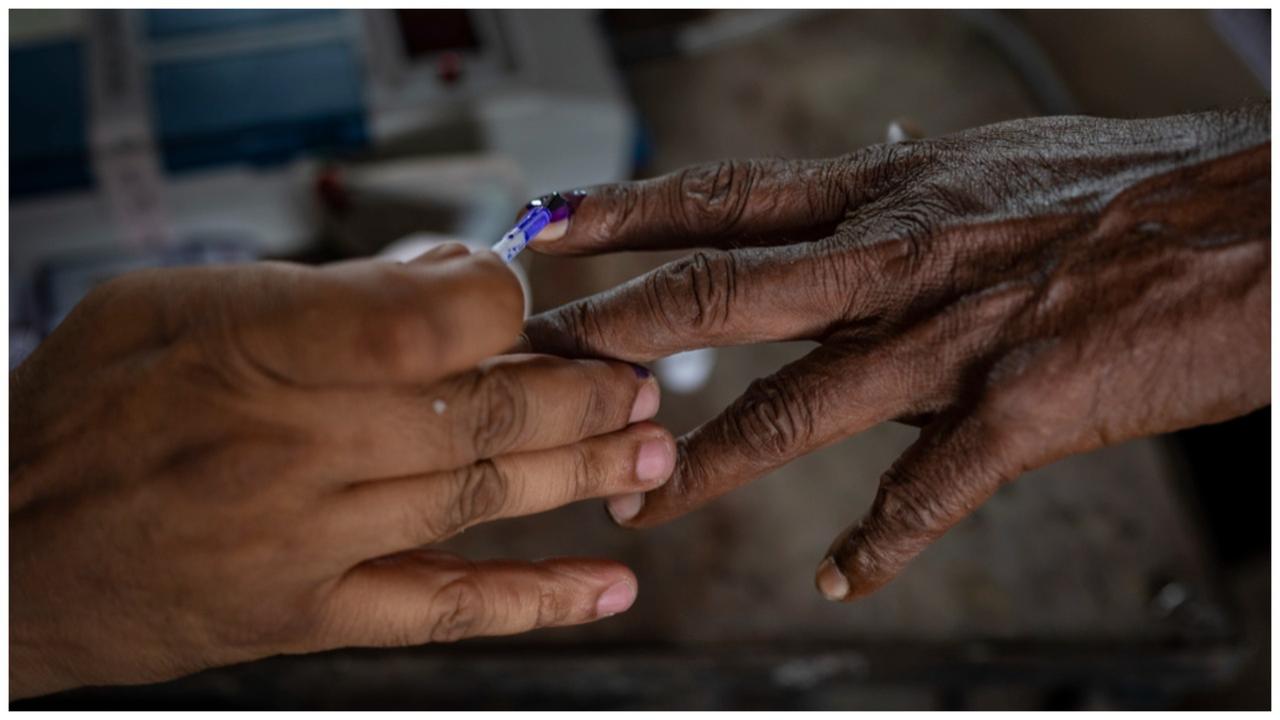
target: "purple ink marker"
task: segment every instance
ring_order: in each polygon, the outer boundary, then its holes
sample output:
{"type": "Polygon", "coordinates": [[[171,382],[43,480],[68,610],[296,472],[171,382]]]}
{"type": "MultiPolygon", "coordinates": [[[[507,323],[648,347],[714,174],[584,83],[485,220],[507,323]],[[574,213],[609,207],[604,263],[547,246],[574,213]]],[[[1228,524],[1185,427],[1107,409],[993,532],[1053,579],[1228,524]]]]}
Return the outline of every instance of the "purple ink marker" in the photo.
{"type": "Polygon", "coordinates": [[[558,192],[530,201],[525,213],[511,230],[492,246],[491,250],[499,255],[506,262],[510,263],[548,224],[567,219],[572,213],[572,207],[558,192]]]}

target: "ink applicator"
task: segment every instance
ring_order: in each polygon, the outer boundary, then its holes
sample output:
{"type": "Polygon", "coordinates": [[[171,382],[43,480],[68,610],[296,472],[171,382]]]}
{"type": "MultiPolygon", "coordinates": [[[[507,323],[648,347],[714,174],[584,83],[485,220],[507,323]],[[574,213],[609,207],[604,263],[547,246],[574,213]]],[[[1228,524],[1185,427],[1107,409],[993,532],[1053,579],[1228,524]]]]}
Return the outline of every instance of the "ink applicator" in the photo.
{"type": "Polygon", "coordinates": [[[512,262],[545,227],[552,223],[568,219],[572,214],[572,205],[558,192],[531,201],[515,226],[490,248],[508,263],[512,262]]]}

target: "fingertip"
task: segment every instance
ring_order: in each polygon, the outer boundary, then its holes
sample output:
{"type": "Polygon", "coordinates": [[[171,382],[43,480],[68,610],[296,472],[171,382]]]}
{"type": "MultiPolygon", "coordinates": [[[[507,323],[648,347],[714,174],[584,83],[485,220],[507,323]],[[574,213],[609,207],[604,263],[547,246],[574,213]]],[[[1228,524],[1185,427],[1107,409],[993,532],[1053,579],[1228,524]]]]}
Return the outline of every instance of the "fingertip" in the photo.
{"type": "Polygon", "coordinates": [[[487,248],[477,248],[472,250],[465,258],[457,258],[461,262],[467,262],[478,265],[492,271],[502,270],[505,274],[511,275],[514,280],[516,276],[509,266],[498,254],[487,248]]]}
{"type": "Polygon", "coordinates": [[[667,439],[674,446],[674,437],[668,429],[661,425],[651,420],[645,420],[629,425],[628,430],[639,433],[647,437],[657,438],[659,437],[667,439]]]}
{"type": "MultiPolygon", "coordinates": [[[[487,278],[493,281],[499,295],[490,296],[500,301],[506,306],[510,306],[514,312],[503,314],[504,318],[511,317],[516,318],[519,324],[512,333],[513,337],[520,334],[524,324],[524,314],[525,295],[519,279],[512,268],[495,253],[487,249],[476,249],[468,255],[452,258],[448,261],[468,267],[475,268],[487,278]]],[[[487,294],[494,289],[480,289],[487,294]]]]}
{"type": "Polygon", "coordinates": [[[677,440],[664,430],[667,437],[664,440],[672,453],[671,468],[664,479],[654,487],[642,493],[637,493],[637,497],[629,502],[634,503],[634,509],[623,507],[631,511],[624,513],[624,519],[617,516],[614,509],[610,507],[610,513],[619,527],[634,530],[641,530],[660,525],[685,513],[689,509],[682,506],[683,496],[676,487],[679,462],[677,446],[677,440]]]}
{"type": "Polygon", "coordinates": [[[836,563],[832,556],[827,556],[819,565],[815,577],[815,585],[819,592],[827,599],[834,602],[847,601],[850,591],[850,584],[847,578],[836,563]]]}
{"type": "Polygon", "coordinates": [[[614,523],[624,527],[638,515],[644,507],[646,494],[663,486],[673,475],[676,462],[676,446],[674,437],[664,428],[652,422],[642,422],[631,426],[629,430],[640,435],[641,439],[636,448],[634,463],[634,479],[641,490],[608,497],[605,502],[606,510],[614,523]]]}
{"type": "Polygon", "coordinates": [[[676,437],[667,429],[652,420],[642,420],[637,423],[627,425],[626,432],[633,433],[640,442],[649,442],[658,441],[666,445],[673,458],[676,454],[676,437]]]}
{"type": "Polygon", "coordinates": [[[530,241],[530,247],[536,250],[546,252],[553,244],[566,236],[570,230],[574,212],[585,196],[584,191],[553,192],[531,200],[521,211],[521,217],[533,210],[543,207],[548,213],[548,222],[530,241]]]}
{"type": "Polygon", "coordinates": [[[673,512],[668,501],[664,499],[668,494],[667,489],[672,480],[670,476],[666,481],[652,490],[639,494],[638,502],[639,508],[625,520],[615,520],[615,524],[622,528],[630,530],[645,530],[662,524],[684,513],[678,511],[673,512]]]}
{"type": "Polygon", "coordinates": [[[516,344],[524,327],[525,295],[519,279],[497,255],[485,249],[434,261],[404,266],[417,276],[423,295],[399,303],[403,309],[423,318],[430,329],[431,338],[422,345],[437,354],[433,366],[435,372],[445,375],[467,368],[516,344]]]}
{"type": "Polygon", "coordinates": [[[637,492],[611,497],[606,500],[606,509],[615,524],[623,526],[637,515],[643,507],[644,501],[644,493],[637,492]]]}
{"type": "Polygon", "coordinates": [[[606,560],[607,566],[607,572],[613,576],[608,579],[608,585],[622,582],[630,584],[633,589],[638,588],[638,580],[631,568],[624,564],[613,560],[606,560]]]}
{"type": "Polygon", "coordinates": [[[638,581],[633,571],[628,566],[613,560],[603,558],[557,557],[537,561],[537,565],[575,579],[572,592],[586,598],[591,598],[594,615],[591,619],[598,619],[624,612],[632,606],[638,594],[638,581]]]}
{"type": "Polygon", "coordinates": [[[634,399],[628,422],[633,423],[651,419],[656,415],[660,407],[661,397],[660,387],[654,378],[642,379],[634,399]]]}
{"type": "Polygon", "coordinates": [[[642,442],[637,452],[635,470],[636,478],[646,487],[652,489],[664,483],[670,478],[675,466],[675,449],[669,438],[659,437],[642,442]]]}
{"type": "Polygon", "coordinates": [[[872,543],[866,536],[865,521],[843,532],[830,546],[827,556],[819,566],[815,581],[820,592],[829,599],[835,601],[852,601],[872,594],[894,579],[902,569],[906,560],[900,547],[882,542],[872,543]]]}
{"type": "Polygon", "coordinates": [[[596,616],[600,618],[612,616],[626,611],[633,605],[637,596],[637,588],[633,579],[624,579],[611,584],[598,596],[596,604],[596,616]]]}

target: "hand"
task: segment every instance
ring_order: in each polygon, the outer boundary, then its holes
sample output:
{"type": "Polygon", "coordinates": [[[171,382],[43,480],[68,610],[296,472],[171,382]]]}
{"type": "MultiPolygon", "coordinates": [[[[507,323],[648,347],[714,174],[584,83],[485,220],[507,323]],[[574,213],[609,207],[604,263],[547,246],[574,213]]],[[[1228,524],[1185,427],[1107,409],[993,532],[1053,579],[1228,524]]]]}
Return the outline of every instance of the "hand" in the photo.
{"type": "Polygon", "coordinates": [[[657,179],[579,191],[569,228],[533,244],[542,253],[578,254],[662,248],[709,247],[614,289],[530,319],[525,329],[528,345],[543,352],[647,361],[691,348],[798,339],[820,343],[809,355],[754,383],[724,412],[679,440],[677,469],[667,485],[646,495],[640,512],[614,514],[627,525],[644,527],[672,519],[802,455],[892,418],[922,427],[917,441],[885,472],[869,513],[835,540],[818,568],[818,588],[831,599],[853,599],[883,586],[923,549],[1017,475],[1072,453],[1243,414],[1269,402],[1269,104],[1234,111],[1142,121],[1054,118],[1009,122],[932,140],[875,146],[829,161],[733,161],[695,167],[657,179]]]}
{"type": "Polygon", "coordinates": [[[351,646],[408,645],[591,621],[627,609],[636,594],[636,578],[620,563],[588,559],[476,562],[420,548],[483,521],[540,512],[580,499],[639,492],[664,482],[674,463],[674,439],[647,420],[658,408],[657,384],[628,363],[515,356],[484,360],[515,345],[524,304],[518,282],[492,253],[471,254],[457,244],[439,247],[410,264],[369,261],[316,268],[279,264],[143,272],[111,281],[92,293],[11,377],[10,594],[10,693],[15,698],[82,685],[159,681],[213,666],[278,654],[351,646]]]}

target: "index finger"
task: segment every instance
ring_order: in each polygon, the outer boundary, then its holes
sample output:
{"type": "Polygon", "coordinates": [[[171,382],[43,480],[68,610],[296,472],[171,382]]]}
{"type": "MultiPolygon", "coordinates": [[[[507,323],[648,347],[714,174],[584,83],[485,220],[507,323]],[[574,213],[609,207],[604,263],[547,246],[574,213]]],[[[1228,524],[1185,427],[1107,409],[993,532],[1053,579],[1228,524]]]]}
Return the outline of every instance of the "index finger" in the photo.
{"type": "Polygon", "coordinates": [[[578,255],[612,251],[769,244],[824,237],[842,220],[856,190],[849,173],[850,158],[830,160],[794,160],[772,159],[730,160],[692,166],[672,173],[643,181],[605,185],[562,193],[574,208],[565,232],[545,232],[529,246],[541,253],[578,255]]]}

